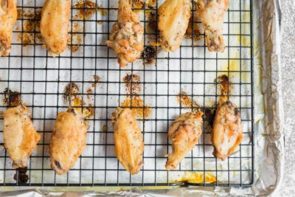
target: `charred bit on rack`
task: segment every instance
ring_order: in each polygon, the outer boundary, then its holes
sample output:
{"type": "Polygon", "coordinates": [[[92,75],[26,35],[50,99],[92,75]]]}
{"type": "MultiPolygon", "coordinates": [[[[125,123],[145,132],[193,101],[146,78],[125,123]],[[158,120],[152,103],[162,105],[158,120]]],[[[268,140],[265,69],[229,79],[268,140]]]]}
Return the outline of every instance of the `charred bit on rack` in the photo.
{"type": "Polygon", "coordinates": [[[18,106],[22,102],[21,99],[21,94],[19,92],[10,90],[11,89],[7,88],[4,91],[4,98],[3,100],[4,104],[5,104],[10,107],[18,106]]]}
{"type": "Polygon", "coordinates": [[[157,48],[152,46],[145,46],[144,51],[143,51],[141,56],[143,60],[144,64],[152,64],[154,63],[157,56],[157,48]]]}
{"type": "Polygon", "coordinates": [[[27,167],[23,168],[20,168],[16,169],[16,173],[14,175],[14,179],[17,183],[18,184],[24,184],[28,182],[29,178],[27,174],[26,175],[27,171],[27,167]]]}
{"type": "Polygon", "coordinates": [[[74,97],[79,93],[79,89],[78,85],[73,82],[70,82],[65,88],[63,97],[65,102],[69,102],[73,99],[71,98],[74,97]]]}

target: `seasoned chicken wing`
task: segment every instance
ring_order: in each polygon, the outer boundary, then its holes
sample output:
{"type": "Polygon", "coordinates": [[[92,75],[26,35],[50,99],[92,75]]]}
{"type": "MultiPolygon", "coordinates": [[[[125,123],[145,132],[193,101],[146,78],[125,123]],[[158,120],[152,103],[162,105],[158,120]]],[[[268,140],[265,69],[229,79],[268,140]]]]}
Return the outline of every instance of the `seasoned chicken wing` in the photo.
{"type": "Polygon", "coordinates": [[[122,109],[123,108],[118,108],[113,114],[114,139],[115,147],[115,153],[119,161],[124,167],[128,171],[132,174],[135,174],[139,172],[143,164],[143,155],[144,147],[143,136],[138,125],[135,118],[130,109],[126,108],[122,109]]]}
{"type": "Polygon", "coordinates": [[[107,46],[113,49],[116,53],[118,57],[119,66],[123,67],[139,58],[144,48],[143,35],[143,27],[140,23],[139,17],[132,10],[131,3],[130,5],[129,0],[119,0],[118,17],[118,22],[115,23],[112,28],[109,40],[106,42],[107,46]]]}
{"type": "Polygon", "coordinates": [[[179,48],[186,32],[189,22],[191,15],[191,0],[166,0],[160,7],[158,13],[159,17],[158,28],[160,32],[160,38],[161,46],[164,50],[169,51],[174,51],[179,48]]]}
{"type": "Polygon", "coordinates": [[[30,117],[31,115],[27,108],[24,104],[20,104],[15,107],[11,107],[5,111],[3,115],[4,119],[3,137],[4,145],[8,153],[13,162],[13,166],[16,168],[23,168],[27,166],[28,160],[33,151],[36,147],[40,139],[40,136],[35,129],[32,122],[30,117]]]}
{"type": "Polygon", "coordinates": [[[172,143],[172,153],[168,154],[168,159],[166,163],[166,168],[167,170],[176,169],[176,168],[188,152],[191,151],[198,142],[200,136],[201,136],[202,132],[202,128],[203,122],[202,117],[203,113],[201,112],[187,112],[189,113],[182,114],[173,122],[168,131],[168,136],[170,140],[172,143]]]}
{"type": "Polygon", "coordinates": [[[62,174],[66,173],[69,169],[73,167],[78,158],[84,150],[86,146],[86,142],[87,138],[86,137],[88,126],[84,119],[83,115],[79,112],[72,109],[70,109],[67,111],[58,113],[58,114],[53,131],[51,138],[50,145],[50,153],[51,167],[55,170],[57,174],[62,174]]]}
{"type": "Polygon", "coordinates": [[[70,18],[71,0],[46,0],[42,10],[40,26],[40,30],[46,46],[50,52],[54,55],[58,55],[66,49],[67,45],[68,34],[69,28],[70,18]]]}
{"type": "Polygon", "coordinates": [[[224,76],[223,79],[225,81],[221,82],[228,88],[222,88],[222,94],[219,101],[214,121],[213,128],[212,142],[214,146],[214,155],[221,160],[225,160],[226,158],[237,150],[243,138],[243,134],[240,113],[236,105],[232,103],[232,102],[228,100],[228,95],[227,95],[229,91],[228,86],[228,78],[224,76]]]}
{"type": "Polygon", "coordinates": [[[17,18],[17,13],[16,0],[0,0],[0,56],[5,56],[9,55],[11,47],[12,35],[13,28],[16,22],[17,18]]]}
{"type": "Polygon", "coordinates": [[[229,6],[229,0],[197,0],[197,4],[196,15],[201,21],[204,26],[205,32],[205,39],[206,47],[207,45],[209,51],[222,52],[224,51],[225,47],[223,35],[222,36],[223,30],[223,26],[224,18],[229,6]]]}

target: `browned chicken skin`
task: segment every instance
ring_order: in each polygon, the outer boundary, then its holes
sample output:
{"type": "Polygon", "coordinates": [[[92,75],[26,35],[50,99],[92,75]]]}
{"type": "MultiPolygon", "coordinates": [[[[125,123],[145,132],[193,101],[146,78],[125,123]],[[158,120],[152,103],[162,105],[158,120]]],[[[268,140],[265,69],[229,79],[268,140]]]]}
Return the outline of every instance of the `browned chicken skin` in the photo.
{"type": "Polygon", "coordinates": [[[114,139],[115,147],[115,153],[119,161],[124,167],[126,170],[132,174],[135,174],[139,172],[143,164],[143,155],[144,147],[143,136],[141,132],[137,122],[131,110],[127,108],[121,109],[123,108],[118,108],[113,114],[114,139]]]}
{"type": "Polygon", "coordinates": [[[66,49],[67,45],[68,33],[69,30],[70,18],[71,0],[46,0],[42,10],[40,26],[40,30],[46,46],[50,52],[54,55],[58,55],[62,53],[66,49]]]}
{"type": "Polygon", "coordinates": [[[140,23],[139,17],[132,10],[131,5],[128,0],[119,0],[118,17],[118,22],[113,25],[110,36],[109,40],[106,42],[108,47],[112,48],[116,53],[118,57],[119,66],[123,67],[139,58],[144,48],[143,35],[143,27],[140,23]]]}
{"type": "Polygon", "coordinates": [[[16,168],[23,168],[27,166],[28,160],[33,151],[36,147],[40,139],[40,136],[35,129],[32,122],[30,117],[31,115],[27,108],[24,104],[20,104],[15,107],[11,107],[5,111],[3,115],[4,119],[3,137],[4,145],[8,153],[13,162],[13,166],[16,168]]]}
{"type": "Polygon", "coordinates": [[[87,125],[82,114],[72,109],[67,110],[69,111],[57,113],[58,114],[53,131],[51,138],[50,147],[50,153],[51,167],[55,170],[57,174],[64,174],[74,166],[78,158],[83,152],[86,146],[86,142],[87,138],[86,137],[88,125],[87,125]]]}
{"type": "Polygon", "coordinates": [[[227,12],[229,5],[229,0],[197,0],[197,4],[196,15],[201,21],[204,26],[205,32],[205,39],[206,47],[207,45],[209,51],[222,52],[224,51],[225,47],[223,35],[222,36],[223,30],[223,24],[226,12],[227,12]]]}
{"type": "Polygon", "coordinates": [[[200,136],[201,136],[202,132],[202,128],[203,122],[202,117],[203,113],[201,112],[187,112],[189,113],[182,114],[178,117],[176,119],[172,124],[170,127],[168,132],[168,136],[172,143],[172,151],[173,152],[168,155],[168,159],[166,163],[166,169],[169,170],[176,169],[179,164],[184,157],[186,156],[189,151],[191,151],[198,142],[200,136]]]}
{"type": "Polygon", "coordinates": [[[12,35],[13,28],[15,25],[17,18],[17,13],[16,0],[0,0],[0,56],[5,56],[9,55],[11,47],[12,35]]]}
{"type": "Polygon", "coordinates": [[[212,140],[214,147],[214,154],[218,159],[224,160],[238,149],[239,146],[242,141],[243,137],[242,125],[241,120],[240,113],[236,105],[232,103],[232,102],[228,100],[229,85],[225,83],[229,83],[227,77],[223,77],[223,82],[226,88],[222,88],[222,94],[219,101],[214,121],[213,127],[213,131],[212,140]]]}
{"type": "Polygon", "coordinates": [[[189,20],[191,16],[191,0],[166,0],[159,8],[158,14],[159,16],[159,21],[158,26],[160,33],[160,38],[161,46],[164,50],[169,51],[174,51],[179,48],[186,32],[187,28],[188,28],[189,20]]]}

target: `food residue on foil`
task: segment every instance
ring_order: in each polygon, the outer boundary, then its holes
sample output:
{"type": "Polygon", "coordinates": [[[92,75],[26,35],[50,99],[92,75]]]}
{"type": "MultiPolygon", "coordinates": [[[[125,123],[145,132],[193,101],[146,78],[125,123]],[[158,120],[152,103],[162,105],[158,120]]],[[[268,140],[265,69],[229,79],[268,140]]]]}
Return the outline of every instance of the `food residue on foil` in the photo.
{"type": "Polygon", "coordinates": [[[211,173],[195,172],[188,172],[184,174],[184,176],[177,180],[176,181],[176,182],[180,182],[193,184],[210,183],[215,183],[217,181],[216,176],[211,173]]]}
{"type": "Polygon", "coordinates": [[[12,91],[8,88],[7,87],[4,91],[4,98],[3,100],[4,104],[5,104],[10,107],[16,106],[20,104],[21,104],[22,100],[21,99],[21,95],[20,93],[16,91],[12,91]]]}
{"type": "Polygon", "coordinates": [[[139,95],[142,89],[140,80],[140,76],[139,76],[135,74],[128,74],[123,77],[124,84],[125,82],[125,87],[127,94],[128,94],[131,96],[127,96],[121,104],[120,106],[122,107],[126,107],[131,108],[132,112],[136,117],[141,118],[146,118],[150,116],[152,111],[151,107],[144,105],[144,101],[143,100],[139,95]]]}
{"type": "Polygon", "coordinates": [[[177,99],[180,104],[186,107],[192,108],[193,111],[200,110],[200,106],[195,102],[197,101],[195,101],[187,95],[187,93],[183,91],[182,91],[177,95],[177,99]]]}
{"type": "Polygon", "coordinates": [[[133,96],[129,97],[129,95],[121,104],[120,106],[122,107],[126,107],[131,109],[133,114],[137,117],[140,118],[148,118],[151,114],[152,110],[150,106],[144,105],[144,101],[138,96],[133,96]]]}
{"type": "Polygon", "coordinates": [[[73,82],[71,82],[65,87],[64,94],[63,99],[64,97],[65,102],[69,103],[69,107],[73,107],[76,110],[82,113],[85,118],[88,118],[94,115],[94,106],[93,108],[92,104],[86,104],[83,99],[81,95],[79,93],[79,89],[78,85],[73,82]]]}
{"type": "Polygon", "coordinates": [[[100,81],[100,76],[96,75],[93,75],[93,82],[91,82],[91,84],[87,89],[86,91],[87,95],[88,102],[92,102],[93,104],[94,100],[94,96],[93,93],[95,88],[100,81]]]}
{"type": "Polygon", "coordinates": [[[28,44],[42,43],[42,37],[40,33],[40,25],[41,13],[41,9],[32,9],[28,10],[18,9],[18,19],[20,19],[24,22],[22,22],[21,33],[18,34],[18,40],[25,46],[30,45],[28,44]]]}
{"type": "Polygon", "coordinates": [[[87,19],[91,18],[91,17],[96,11],[96,7],[97,7],[96,3],[88,0],[81,0],[77,2],[74,6],[74,8],[80,9],[79,10],[79,14],[77,16],[78,18],[83,19],[87,19]]]}
{"type": "Polygon", "coordinates": [[[102,16],[106,16],[107,14],[106,9],[104,9],[100,6],[99,6],[94,2],[90,0],[80,0],[74,4],[74,8],[78,9],[78,13],[73,17],[76,19],[81,19],[81,20],[85,19],[89,19],[98,11],[100,12],[102,16]]]}
{"type": "Polygon", "coordinates": [[[157,56],[157,48],[153,46],[145,46],[144,51],[142,53],[141,57],[143,60],[144,64],[152,64],[154,63],[157,56]]]}
{"type": "Polygon", "coordinates": [[[126,91],[129,92],[127,93],[132,95],[139,94],[141,91],[141,89],[140,76],[139,76],[135,74],[128,74],[123,78],[123,82],[124,80],[126,91]]]}
{"type": "Polygon", "coordinates": [[[96,87],[98,83],[100,83],[101,78],[99,78],[101,77],[97,75],[93,75],[93,80],[92,87],[96,87]]]}
{"type": "Polygon", "coordinates": [[[72,32],[69,37],[67,43],[68,41],[68,46],[71,51],[73,52],[77,52],[82,44],[83,44],[84,40],[83,33],[83,29],[81,25],[77,22],[73,22],[72,27],[72,32]]]}

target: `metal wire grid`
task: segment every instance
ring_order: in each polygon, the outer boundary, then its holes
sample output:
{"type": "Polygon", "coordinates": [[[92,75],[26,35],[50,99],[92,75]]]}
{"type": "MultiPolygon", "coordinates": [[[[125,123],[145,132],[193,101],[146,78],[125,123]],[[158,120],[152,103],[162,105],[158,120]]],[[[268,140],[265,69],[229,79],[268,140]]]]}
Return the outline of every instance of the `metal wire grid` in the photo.
{"type": "MultiPolygon", "coordinates": [[[[90,19],[72,19],[72,27],[74,22],[81,24],[84,30],[78,33],[83,35],[84,41],[78,52],[73,53],[69,50],[61,56],[54,58],[50,57],[40,42],[23,46],[16,36],[25,32],[21,25],[26,21],[33,19],[19,18],[18,24],[21,28],[15,31],[11,55],[7,57],[0,58],[1,72],[1,93],[7,87],[21,92],[23,100],[31,110],[34,123],[38,131],[43,135],[35,153],[31,156],[27,172],[29,179],[27,183],[16,182],[13,178],[15,171],[12,167],[12,163],[2,146],[0,152],[0,186],[15,186],[19,185],[34,186],[125,186],[171,185],[174,180],[185,172],[198,172],[204,175],[210,173],[217,177],[217,183],[202,183],[197,185],[208,186],[216,185],[225,186],[235,185],[240,186],[252,185],[254,167],[253,120],[252,35],[252,0],[232,0],[225,24],[224,34],[227,45],[226,52],[217,54],[208,52],[204,45],[204,41],[186,40],[178,51],[171,53],[160,52],[153,66],[143,65],[141,61],[121,70],[116,62],[116,55],[103,43],[107,39],[112,25],[116,20],[116,0],[103,1],[97,0],[96,4],[101,6],[107,15],[96,14],[90,19]],[[167,153],[171,148],[167,139],[167,128],[177,115],[191,109],[177,103],[176,96],[181,90],[185,90],[197,103],[210,109],[217,102],[219,94],[215,79],[222,74],[227,74],[233,85],[233,89],[230,99],[239,106],[241,112],[245,138],[240,147],[240,151],[232,156],[225,162],[218,161],[212,154],[212,145],[210,141],[210,132],[205,130],[198,144],[191,154],[187,155],[177,170],[168,172],[164,168],[167,153]],[[89,120],[90,124],[87,140],[87,148],[73,169],[67,175],[59,176],[50,168],[48,150],[48,146],[53,124],[57,113],[66,109],[67,105],[62,99],[63,89],[71,80],[80,86],[82,95],[86,95],[86,89],[92,82],[91,75],[99,75],[102,79],[93,94],[94,98],[95,116],[89,120]],[[140,121],[145,140],[144,166],[138,175],[132,176],[124,170],[115,157],[113,149],[113,132],[110,122],[110,116],[113,111],[127,95],[122,79],[128,73],[133,73],[141,76],[141,83],[144,87],[141,96],[146,104],[152,107],[152,116],[140,121]],[[242,44],[245,39],[249,40],[248,44],[242,44]],[[250,16],[247,20],[244,15],[250,16]],[[231,67],[233,61],[236,65],[231,67]],[[107,127],[107,132],[102,128],[107,127]],[[227,69],[224,64],[229,65],[227,69]]],[[[42,7],[43,1],[18,0],[19,9],[29,9],[35,12],[42,7]]],[[[140,13],[142,22],[146,25],[148,21],[145,13],[158,10],[151,8],[145,8],[140,13]]],[[[148,43],[148,33],[145,31],[145,42],[148,43]]],[[[77,8],[72,8],[72,16],[77,12],[77,8]]],[[[39,32],[33,30],[34,39],[39,32]]],[[[5,110],[7,106],[1,105],[1,110],[5,110]]],[[[152,34],[157,38],[158,34],[152,34]]]]}

